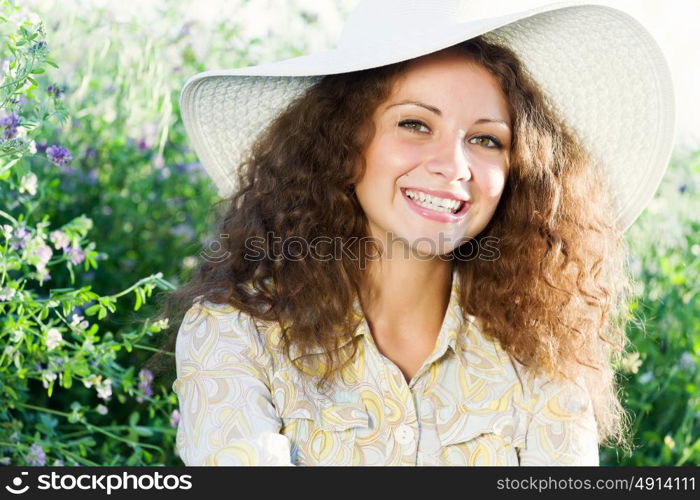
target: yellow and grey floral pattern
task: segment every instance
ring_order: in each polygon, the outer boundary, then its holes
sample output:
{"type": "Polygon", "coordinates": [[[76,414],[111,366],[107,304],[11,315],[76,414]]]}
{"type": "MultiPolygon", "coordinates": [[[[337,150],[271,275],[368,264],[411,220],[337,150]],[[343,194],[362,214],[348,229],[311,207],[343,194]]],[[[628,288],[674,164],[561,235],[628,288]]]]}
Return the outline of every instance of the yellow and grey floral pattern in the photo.
{"type": "MultiPolygon", "coordinates": [[[[177,378],[172,387],[178,396],[181,416],[177,433],[177,450],[186,465],[598,465],[597,430],[590,399],[583,383],[555,383],[543,376],[534,376],[477,328],[473,316],[464,317],[458,304],[458,277],[455,272],[449,306],[434,350],[408,383],[398,367],[378,351],[357,299],[354,308],[360,322],[354,334],[358,342],[357,356],[343,370],[342,379],[325,391],[318,391],[313,380],[297,372],[281,348],[279,327],[260,328],[254,319],[231,306],[196,302],[187,312],[178,335],[176,351],[177,378]]],[[[292,348],[292,358],[300,354],[292,348]]]]}

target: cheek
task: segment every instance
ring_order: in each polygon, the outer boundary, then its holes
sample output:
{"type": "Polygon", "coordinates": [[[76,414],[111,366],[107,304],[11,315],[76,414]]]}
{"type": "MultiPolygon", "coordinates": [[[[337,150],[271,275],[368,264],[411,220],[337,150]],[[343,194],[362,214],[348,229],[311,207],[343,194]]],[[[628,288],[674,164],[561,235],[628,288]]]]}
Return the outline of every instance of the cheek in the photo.
{"type": "Polygon", "coordinates": [[[499,166],[490,165],[480,170],[480,173],[477,180],[482,195],[486,197],[496,199],[500,198],[504,188],[506,180],[506,174],[505,169],[499,166]]]}

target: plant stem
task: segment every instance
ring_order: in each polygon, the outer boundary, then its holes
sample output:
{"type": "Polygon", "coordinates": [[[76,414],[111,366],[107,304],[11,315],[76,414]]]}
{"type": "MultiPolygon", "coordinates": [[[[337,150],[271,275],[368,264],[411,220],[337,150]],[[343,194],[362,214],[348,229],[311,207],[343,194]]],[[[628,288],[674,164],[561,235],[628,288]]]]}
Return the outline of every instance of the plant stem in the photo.
{"type": "Polygon", "coordinates": [[[144,350],[153,352],[160,353],[171,356],[174,356],[174,353],[167,351],[140,344],[133,344],[132,343],[133,347],[144,350]]]}
{"type": "MultiPolygon", "coordinates": [[[[100,433],[111,438],[129,445],[133,447],[138,446],[155,450],[162,453],[163,450],[157,446],[133,441],[104,430],[100,427],[93,425],[88,422],[84,422],[85,427],[91,431],[94,432],[100,433]]],[[[69,413],[59,411],[28,404],[19,402],[14,402],[15,406],[27,409],[44,412],[61,416],[67,418],[71,417],[69,413]]]]}

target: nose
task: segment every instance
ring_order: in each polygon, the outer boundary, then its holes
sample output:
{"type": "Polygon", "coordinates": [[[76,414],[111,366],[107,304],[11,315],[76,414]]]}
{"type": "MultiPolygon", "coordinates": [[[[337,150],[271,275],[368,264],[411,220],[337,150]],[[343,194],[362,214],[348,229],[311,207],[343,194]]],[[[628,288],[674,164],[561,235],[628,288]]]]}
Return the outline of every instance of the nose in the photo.
{"type": "Polygon", "coordinates": [[[464,139],[458,134],[451,134],[440,141],[435,142],[431,157],[425,164],[427,170],[432,174],[443,176],[445,182],[460,181],[467,181],[471,179],[472,175],[470,168],[469,150],[464,145],[464,139]]]}

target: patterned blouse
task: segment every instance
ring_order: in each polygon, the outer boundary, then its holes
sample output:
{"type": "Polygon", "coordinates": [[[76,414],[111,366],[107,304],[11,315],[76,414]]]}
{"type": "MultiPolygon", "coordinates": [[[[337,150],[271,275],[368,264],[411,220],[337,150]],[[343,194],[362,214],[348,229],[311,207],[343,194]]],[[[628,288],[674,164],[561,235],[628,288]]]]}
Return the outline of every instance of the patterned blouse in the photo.
{"type": "MultiPolygon", "coordinates": [[[[540,375],[536,377],[505,352],[496,341],[486,338],[475,325],[473,316],[464,317],[458,304],[458,277],[455,272],[449,305],[434,350],[409,382],[394,363],[378,351],[357,298],[353,309],[359,324],[353,336],[360,337],[356,357],[343,370],[343,378],[325,391],[318,391],[313,380],[298,373],[282,350],[279,326],[261,330],[254,318],[230,306],[195,301],[185,316],[178,335],[176,348],[177,378],[172,386],[179,398],[180,418],[177,434],[177,451],[186,465],[598,465],[597,429],[589,396],[581,381],[556,383],[540,375]]],[[[292,358],[299,357],[299,351],[292,346],[292,358]]]]}

